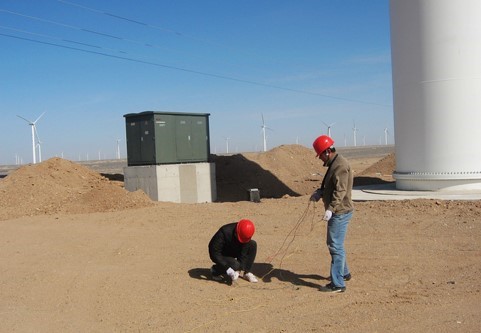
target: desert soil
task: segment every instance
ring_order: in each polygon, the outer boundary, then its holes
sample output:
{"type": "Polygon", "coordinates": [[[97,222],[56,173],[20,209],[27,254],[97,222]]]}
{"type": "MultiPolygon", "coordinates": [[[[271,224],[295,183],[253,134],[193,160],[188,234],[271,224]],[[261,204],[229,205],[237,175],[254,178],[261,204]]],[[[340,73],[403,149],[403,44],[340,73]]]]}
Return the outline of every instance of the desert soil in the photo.
{"type": "MultiPolygon", "coordinates": [[[[309,204],[309,196],[320,184],[325,169],[308,148],[289,144],[266,152],[212,157],[216,164],[218,201],[213,203],[189,204],[153,202],[141,191],[131,193],[124,190],[121,176],[99,172],[82,165],[56,158],[34,165],[28,165],[11,172],[0,181],[0,332],[362,332],[480,332],[481,300],[481,201],[412,200],[355,202],[355,213],[349,227],[346,243],[347,256],[353,277],[347,284],[347,292],[340,294],[326,294],[319,291],[320,286],[328,283],[330,257],[325,243],[326,225],[320,220],[324,212],[319,204],[309,204]],[[253,219],[257,228],[258,253],[253,272],[260,277],[259,283],[253,284],[241,279],[232,285],[225,281],[217,282],[210,279],[207,245],[212,235],[222,225],[242,218],[253,219]],[[261,203],[247,201],[246,188],[260,188],[261,203]]],[[[391,176],[395,163],[393,154],[380,157],[357,157],[351,159],[356,185],[393,181],[391,176]]]]}

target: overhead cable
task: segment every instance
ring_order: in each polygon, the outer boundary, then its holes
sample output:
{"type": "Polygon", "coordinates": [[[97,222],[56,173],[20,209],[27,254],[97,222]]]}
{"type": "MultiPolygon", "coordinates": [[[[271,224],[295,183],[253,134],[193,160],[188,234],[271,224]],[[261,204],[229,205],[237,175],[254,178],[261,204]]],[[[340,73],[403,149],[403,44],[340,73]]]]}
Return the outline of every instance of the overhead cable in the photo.
{"type": "Polygon", "coordinates": [[[159,67],[196,74],[209,77],[232,81],[276,89],[298,93],[317,96],[321,97],[349,102],[373,105],[385,107],[390,107],[389,105],[381,104],[346,98],[331,96],[314,92],[289,88],[243,79],[217,74],[210,73],[179,67],[167,65],[163,64],[134,58],[115,55],[89,50],[53,43],[41,41],[29,38],[22,37],[1,33],[0,36],[3,36],[20,40],[62,48],[68,49],[81,52],[99,55],[101,56],[124,60],[132,62],[144,64],[159,67]]]}
{"type": "Polygon", "coordinates": [[[115,18],[132,23],[153,29],[168,32],[173,34],[177,36],[183,37],[213,46],[224,49],[251,56],[258,56],[242,50],[235,50],[231,48],[227,47],[223,44],[217,43],[207,40],[200,38],[195,37],[172,29],[161,27],[160,26],[147,23],[115,14],[109,12],[78,4],[70,1],[62,0],[56,0],[59,2],[65,4],[83,9],[88,11],[107,16],[115,18]]]}
{"type": "Polygon", "coordinates": [[[125,38],[118,36],[84,28],[63,23],[34,16],[24,14],[4,9],[0,9],[0,12],[3,12],[23,17],[34,20],[68,28],[93,34],[118,40],[126,41],[143,45],[147,47],[155,47],[165,49],[164,47],[159,46],[144,42],[125,38]]]}
{"type": "Polygon", "coordinates": [[[31,35],[46,38],[52,39],[64,42],[66,42],[89,47],[111,51],[127,54],[127,52],[121,50],[117,50],[100,46],[88,43],[75,41],[73,40],[57,37],[50,35],[42,34],[25,30],[19,29],[14,28],[6,26],[0,26],[0,28],[31,35]]]}

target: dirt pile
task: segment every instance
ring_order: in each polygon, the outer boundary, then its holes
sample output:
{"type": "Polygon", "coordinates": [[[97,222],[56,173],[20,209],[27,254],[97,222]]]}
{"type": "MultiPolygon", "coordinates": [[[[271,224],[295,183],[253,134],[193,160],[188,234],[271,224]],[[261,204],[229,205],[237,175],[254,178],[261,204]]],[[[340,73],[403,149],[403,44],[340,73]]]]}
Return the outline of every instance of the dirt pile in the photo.
{"type": "Polygon", "coordinates": [[[385,183],[394,182],[392,175],[395,169],[395,154],[393,153],[382,158],[368,167],[357,173],[355,173],[354,180],[354,186],[363,186],[377,184],[385,183]]]}
{"type": "MultiPolygon", "coordinates": [[[[286,196],[298,196],[311,194],[321,183],[327,169],[323,167],[323,162],[315,157],[313,150],[300,145],[282,145],[266,152],[237,154],[230,156],[213,156],[216,166],[217,192],[219,201],[235,201],[246,200],[249,188],[258,188],[262,198],[280,198],[286,196]]],[[[355,160],[350,160],[354,173],[354,186],[377,184],[393,181],[391,175],[395,166],[394,153],[375,162],[366,169],[362,164],[357,164],[355,160]]]]}
{"type": "Polygon", "coordinates": [[[314,157],[312,151],[300,145],[283,145],[266,152],[237,154],[230,156],[213,156],[216,165],[217,193],[219,201],[233,201],[246,200],[249,189],[258,188],[262,198],[279,198],[285,196],[297,196],[311,193],[322,180],[322,175],[318,173],[323,171],[322,162],[314,157]]]}
{"type": "Polygon", "coordinates": [[[394,153],[393,153],[386,156],[359,173],[359,175],[368,175],[387,176],[391,176],[393,172],[395,169],[396,162],[394,153]]]}
{"type": "MultiPolygon", "coordinates": [[[[110,180],[92,169],[70,161],[57,158],[53,158],[44,162],[19,168],[0,181],[0,220],[8,219],[22,216],[45,215],[60,213],[85,213],[115,211],[131,208],[138,208],[154,204],[143,191],[129,192],[124,189],[122,181],[110,180]]],[[[211,156],[216,165],[217,202],[233,202],[249,200],[249,189],[258,188],[262,198],[279,198],[289,196],[299,196],[311,194],[319,186],[326,171],[321,160],[316,159],[312,150],[300,145],[283,145],[266,152],[237,154],[229,156],[211,156]]],[[[394,156],[392,153],[366,168],[365,164],[356,164],[356,160],[350,160],[355,176],[354,185],[362,185],[392,181],[391,176],[395,163],[394,156]]]]}
{"type": "Polygon", "coordinates": [[[86,213],[114,211],[130,208],[139,208],[154,204],[143,191],[129,192],[88,168],[60,158],[53,158],[41,163],[24,166],[13,172],[7,177],[0,181],[0,220],[10,219],[22,216],[47,215],[58,213],[86,213]]]}

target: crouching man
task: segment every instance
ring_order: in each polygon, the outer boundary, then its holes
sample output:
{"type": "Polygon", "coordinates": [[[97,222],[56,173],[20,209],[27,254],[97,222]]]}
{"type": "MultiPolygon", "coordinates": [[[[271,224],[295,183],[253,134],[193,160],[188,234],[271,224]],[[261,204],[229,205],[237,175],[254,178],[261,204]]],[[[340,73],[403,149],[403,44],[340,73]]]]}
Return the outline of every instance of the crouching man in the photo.
{"type": "Polygon", "coordinates": [[[252,238],[255,231],[255,227],[252,221],[247,219],[243,219],[238,222],[230,223],[222,226],[214,235],[211,239],[208,246],[210,258],[215,264],[211,267],[212,279],[219,281],[223,279],[222,275],[226,274],[232,282],[236,281],[243,271],[242,277],[246,280],[254,283],[259,282],[257,278],[251,271],[256,256],[257,248],[257,244],[252,238]]]}

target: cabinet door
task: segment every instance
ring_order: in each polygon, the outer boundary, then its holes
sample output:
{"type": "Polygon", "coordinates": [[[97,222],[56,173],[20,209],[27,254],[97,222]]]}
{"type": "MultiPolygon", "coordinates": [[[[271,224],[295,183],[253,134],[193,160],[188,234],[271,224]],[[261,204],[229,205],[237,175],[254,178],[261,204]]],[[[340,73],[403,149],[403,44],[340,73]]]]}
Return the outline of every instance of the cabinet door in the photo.
{"type": "Polygon", "coordinates": [[[155,146],[154,123],[154,117],[143,118],[140,123],[140,127],[141,155],[141,160],[143,164],[155,164],[156,160],[155,151],[155,146]]]}
{"type": "Polygon", "coordinates": [[[207,161],[208,157],[208,137],[206,119],[205,117],[197,116],[187,116],[183,117],[181,116],[177,118],[176,127],[176,137],[177,157],[180,162],[187,162],[191,161],[195,162],[202,161],[207,161]]]}
{"type": "Polygon", "coordinates": [[[166,115],[157,114],[155,117],[155,137],[156,153],[157,159],[156,164],[171,163],[177,163],[175,137],[175,130],[176,126],[175,121],[175,117],[171,115],[166,115]]]}
{"type": "Polygon", "coordinates": [[[191,117],[183,116],[176,116],[176,149],[177,157],[180,162],[187,161],[191,161],[192,157],[192,145],[191,122],[191,117]]]}
{"type": "Polygon", "coordinates": [[[191,124],[191,132],[192,160],[197,161],[207,161],[209,152],[208,145],[208,133],[207,131],[208,127],[207,118],[198,116],[200,117],[193,117],[191,124]]]}
{"type": "Polygon", "coordinates": [[[141,142],[140,137],[141,129],[140,124],[141,120],[137,118],[126,118],[126,127],[127,149],[127,155],[128,165],[135,165],[142,164],[141,153],[141,142]]]}

